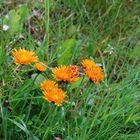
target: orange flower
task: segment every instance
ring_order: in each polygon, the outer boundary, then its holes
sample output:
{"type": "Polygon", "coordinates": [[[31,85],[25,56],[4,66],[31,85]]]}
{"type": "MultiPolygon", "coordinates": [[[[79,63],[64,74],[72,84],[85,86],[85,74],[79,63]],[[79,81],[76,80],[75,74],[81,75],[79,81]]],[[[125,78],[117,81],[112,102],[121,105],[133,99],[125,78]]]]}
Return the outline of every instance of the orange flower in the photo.
{"type": "Polygon", "coordinates": [[[94,67],[86,69],[85,68],[85,72],[86,76],[87,76],[96,84],[97,84],[102,80],[104,79],[104,73],[103,73],[101,68],[98,66],[94,67]]]}
{"type": "Polygon", "coordinates": [[[93,61],[89,59],[84,59],[81,63],[83,64],[81,65],[85,68],[89,68],[97,66],[95,65],[97,64],[93,61]]]}
{"type": "Polygon", "coordinates": [[[103,81],[104,75],[104,73],[103,73],[101,68],[98,66],[97,66],[95,62],[89,59],[85,59],[81,62],[82,64],[82,65],[85,69],[85,73],[87,77],[88,77],[96,84],[98,84],[102,79],[103,81]]]}
{"type": "Polygon", "coordinates": [[[46,69],[46,65],[45,67],[44,64],[40,62],[36,63],[35,62],[35,66],[37,70],[42,72],[45,71],[46,71],[47,67],[46,69]]]}
{"type": "Polygon", "coordinates": [[[47,93],[50,89],[51,91],[51,88],[58,88],[58,84],[57,86],[56,82],[49,80],[44,80],[42,84],[41,83],[41,88],[43,91],[47,91],[47,93]]]}
{"type": "Polygon", "coordinates": [[[48,102],[52,102],[56,104],[56,105],[60,105],[64,102],[66,95],[66,94],[63,90],[59,88],[57,84],[53,81],[50,80],[46,81],[47,80],[43,81],[42,85],[41,83],[41,88],[43,92],[43,96],[44,94],[43,98],[47,100],[48,102]]]}
{"type": "Polygon", "coordinates": [[[17,65],[18,64],[30,64],[34,62],[37,62],[38,61],[38,57],[34,55],[36,54],[32,51],[28,51],[23,48],[24,49],[21,48],[18,50],[15,49],[12,53],[13,57],[13,60],[16,62],[13,62],[17,65]]]}
{"type": "Polygon", "coordinates": [[[54,68],[53,71],[54,76],[56,80],[60,80],[69,82],[72,83],[70,82],[75,82],[78,78],[79,75],[78,68],[77,66],[72,65],[70,66],[63,66],[59,68],[54,68]]]}

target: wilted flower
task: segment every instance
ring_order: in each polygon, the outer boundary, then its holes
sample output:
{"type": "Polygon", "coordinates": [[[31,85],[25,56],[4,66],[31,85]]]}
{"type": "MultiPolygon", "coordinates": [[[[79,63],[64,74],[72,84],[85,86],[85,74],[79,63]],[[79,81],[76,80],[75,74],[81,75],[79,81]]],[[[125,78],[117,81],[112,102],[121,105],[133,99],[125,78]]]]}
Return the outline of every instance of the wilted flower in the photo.
{"type": "Polygon", "coordinates": [[[66,94],[63,90],[59,88],[57,84],[53,81],[49,80],[48,81],[46,80],[42,82],[44,83],[41,84],[41,88],[43,92],[43,96],[44,94],[43,98],[47,100],[48,102],[52,102],[56,104],[56,105],[60,105],[64,102],[66,95],[66,94]]]}
{"type": "Polygon", "coordinates": [[[21,48],[18,50],[15,49],[12,53],[13,57],[13,59],[15,62],[13,63],[18,64],[30,64],[34,62],[37,62],[38,60],[38,58],[33,51],[29,51],[21,48]]]}
{"type": "Polygon", "coordinates": [[[59,68],[54,68],[53,71],[54,76],[56,80],[71,82],[75,82],[78,78],[79,75],[78,68],[77,66],[72,65],[70,66],[63,66],[59,68]]]}

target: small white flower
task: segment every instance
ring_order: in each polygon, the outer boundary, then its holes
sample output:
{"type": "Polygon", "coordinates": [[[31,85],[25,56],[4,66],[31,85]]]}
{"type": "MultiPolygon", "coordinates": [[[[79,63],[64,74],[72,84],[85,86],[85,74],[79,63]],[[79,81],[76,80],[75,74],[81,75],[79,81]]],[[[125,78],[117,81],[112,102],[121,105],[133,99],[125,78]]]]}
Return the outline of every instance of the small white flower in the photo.
{"type": "Polygon", "coordinates": [[[110,44],[106,45],[108,46],[104,51],[104,53],[109,53],[109,55],[113,54],[115,50],[114,47],[113,48],[110,44]]]}
{"type": "Polygon", "coordinates": [[[34,9],[33,11],[33,15],[39,17],[37,16],[41,16],[40,15],[37,10],[34,9]]]}
{"type": "Polygon", "coordinates": [[[20,39],[24,39],[24,37],[21,33],[19,36],[20,39]]]}
{"type": "Polygon", "coordinates": [[[112,48],[111,46],[109,53],[110,55],[113,54],[114,50],[113,46],[112,48]]]}
{"type": "Polygon", "coordinates": [[[40,47],[41,46],[41,42],[39,41],[37,41],[37,43],[40,47]]]}
{"type": "Polygon", "coordinates": [[[98,67],[99,65],[100,67],[104,65],[100,63],[96,63],[98,67]]]}
{"type": "Polygon", "coordinates": [[[6,31],[10,28],[9,27],[8,25],[3,25],[3,30],[6,31]]]}
{"type": "Polygon", "coordinates": [[[7,19],[9,19],[9,15],[8,14],[4,17],[7,19]]]}
{"type": "Polygon", "coordinates": [[[114,53],[113,52],[112,49],[109,53],[110,55],[114,53]]]}

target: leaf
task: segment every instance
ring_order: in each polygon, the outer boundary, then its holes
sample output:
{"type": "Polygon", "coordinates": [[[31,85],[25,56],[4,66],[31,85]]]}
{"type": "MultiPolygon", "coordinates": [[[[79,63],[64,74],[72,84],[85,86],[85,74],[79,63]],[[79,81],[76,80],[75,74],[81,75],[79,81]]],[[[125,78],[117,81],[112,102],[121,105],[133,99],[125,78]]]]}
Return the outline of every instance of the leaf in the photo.
{"type": "Polygon", "coordinates": [[[29,12],[27,5],[23,4],[25,5],[20,5],[22,6],[18,9],[17,14],[21,17],[20,21],[22,24],[25,20],[29,12]]]}
{"type": "Polygon", "coordinates": [[[84,0],[64,0],[64,3],[68,6],[75,9],[80,9],[84,3],[84,0]]]}
{"type": "Polygon", "coordinates": [[[20,16],[13,10],[11,10],[9,14],[10,19],[9,23],[10,29],[10,33],[13,34],[19,31],[21,27],[20,24],[20,16]]]}
{"type": "Polygon", "coordinates": [[[19,118],[18,118],[20,122],[20,123],[14,120],[10,119],[7,119],[16,125],[17,126],[23,131],[27,134],[29,134],[29,132],[24,122],[19,118]]]}
{"type": "Polygon", "coordinates": [[[140,57],[140,41],[138,41],[138,42],[134,48],[133,49],[131,53],[130,54],[131,57],[136,57],[134,58],[140,57]]]}
{"type": "Polygon", "coordinates": [[[80,77],[79,79],[70,85],[70,91],[74,89],[79,87],[82,82],[84,82],[88,81],[88,78],[86,77],[82,78],[84,77],[80,77]]]}
{"type": "Polygon", "coordinates": [[[8,119],[10,121],[18,127],[23,131],[29,136],[28,140],[39,140],[39,138],[34,135],[27,129],[26,124],[23,122],[24,121],[19,118],[16,118],[20,121],[18,123],[16,120],[8,119]]]}
{"type": "Polygon", "coordinates": [[[95,46],[97,46],[95,41],[93,42],[88,44],[88,45],[86,49],[86,50],[88,54],[88,55],[93,56],[97,50],[97,47],[95,46]]]}
{"type": "Polygon", "coordinates": [[[0,47],[0,58],[1,62],[0,60],[0,65],[3,64],[5,56],[4,58],[4,54],[3,49],[4,48],[0,47]]]}
{"type": "Polygon", "coordinates": [[[39,138],[31,133],[29,133],[29,137],[28,140],[39,140],[39,138]]]}
{"type": "Polygon", "coordinates": [[[73,25],[72,25],[68,28],[67,32],[69,37],[70,36],[75,36],[77,31],[77,28],[79,28],[73,25]]]}
{"type": "Polygon", "coordinates": [[[23,85],[21,86],[19,87],[21,88],[16,89],[16,91],[14,95],[13,94],[13,98],[20,97],[24,95],[24,94],[30,90],[31,90],[31,86],[33,89],[34,84],[33,86],[33,80],[29,79],[25,80],[23,85]]]}
{"type": "Polygon", "coordinates": [[[10,10],[8,14],[7,13],[8,17],[7,19],[6,16],[3,20],[3,24],[8,25],[9,27],[9,31],[11,35],[12,35],[20,31],[22,28],[23,23],[26,18],[28,14],[29,13],[28,8],[26,5],[22,5],[17,11],[13,10],[10,10]]]}
{"type": "Polygon", "coordinates": [[[64,41],[61,46],[60,48],[59,46],[57,53],[58,51],[58,64],[61,65],[69,65],[71,62],[71,60],[73,56],[75,53],[77,47],[79,43],[74,39],[69,39],[65,41],[64,41]]]}
{"type": "Polygon", "coordinates": [[[0,17],[0,25],[2,25],[2,19],[0,17]]]}
{"type": "Polygon", "coordinates": [[[36,80],[34,82],[37,87],[40,87],[41,82],[45,80],[45,77],[41,74],[40,74],[34,73],[36,74],[32,74],[32,76],[31,76],[33,80],[36,80]]]}
{"type": "Polygon", "coordinates": [[[13,34],[20,31],[21,27],[20,21],[21,17],[17,14],[15,10],[11,10],[8,15],[9,18],[7,19],[6,17],[3,21],[3,23],[9,26],[9,30],[10,34],[13,34]]]}

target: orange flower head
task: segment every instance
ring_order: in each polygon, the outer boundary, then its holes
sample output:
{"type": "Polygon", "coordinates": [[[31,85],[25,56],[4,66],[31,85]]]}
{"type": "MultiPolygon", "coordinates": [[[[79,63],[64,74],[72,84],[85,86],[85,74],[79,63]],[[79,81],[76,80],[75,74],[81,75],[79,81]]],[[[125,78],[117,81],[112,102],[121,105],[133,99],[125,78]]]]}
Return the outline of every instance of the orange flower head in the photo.
{"type": "Polygon", "coordinates": [[[77,66],[72,65],[70,66],[63,66],[59,68],[54,68],[53,71],[54,76],[56,80],[61,80],[59,81],[63,80],[61,81],[66,81],[71,83],[76,81],[77,80],[79,75],[78,68],[77,66]]]}
{"type": "Polygon", "coordinates": [[[13,60],[16,62],[14,62],[16,65],[21,64],[27,64],[25,65],[30,64],[34,62],[37,62],[38,61],[38,57],[34,55],[36,54],[32,51],[25,50],[23,47],[23,49],[21,48],[18,50],[15,49],[12,53],[13,56],[13,60]]]}
{"type": "Polygon", "coordinates": [[[36,65],[35,66],[37,70],[42,72],[46,71],[47,67],[46,66],[45,67],[43,63],[39,62],[38,62],[34,64],[36,65]]]}
{"type": "Polygon", "coordinates": [[[66,94],[63,90],[59,88],[57,84],[53,81],[48,80],[47,82],[46,80],[41,84],[41,88],[43,92],[43,96],[44,94],[43,98],[49,102],[52,102],[59,106],[60,105],[64,102],[66,95],[66,94]]]}
{"type": "Polygon", "coordinates": [[[81,65],[85,68],[89,68],[97,66],[95,65],[97,64],[93,61],[89,59],[84,59],[81,63],[83,64],[81,65]]]}
{"type": "Polygon", "coordinates": [[[90,68],[89,69],[85,69],[85,73],[87,77],[88,76],[95,84],[97,84],[102,80],[104,79],[104,73],[103,73],[101,68],[98,66],[90,68]]]}
{"type": "Polygon", "coordinates": [[[51,88],[58,88],[58,84],[57,86],[56,82],[49,80],[45,80],[41,83],[41,87],[42,91],[47,91],[47,92],[51,90],[51,88]]]}

